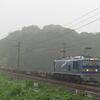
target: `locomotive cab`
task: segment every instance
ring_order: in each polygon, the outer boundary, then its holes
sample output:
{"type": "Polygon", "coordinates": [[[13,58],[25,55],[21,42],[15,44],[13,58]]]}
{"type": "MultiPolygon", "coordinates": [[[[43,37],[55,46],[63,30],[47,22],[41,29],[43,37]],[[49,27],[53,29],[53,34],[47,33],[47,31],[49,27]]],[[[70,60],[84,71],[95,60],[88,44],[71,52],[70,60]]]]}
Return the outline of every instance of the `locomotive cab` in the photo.
{"type": "Polygon", "coordinates": [[[55,72],[57,76],[57,73],[59,77],[61,76],[65,77],[69,78],[67,77],[74,79],[72,80],[76,79],[88,82],[90,81],[94,81],[95,82],[100,81],[100,59],[96,58],[86,58],[82,56],[77,56],[79,57],[72,57],[65,59],[55,60],[54,63],[54,74],[55,72]]]}
{"type": "Polygon", "coordinates": [[[81,75],[82,73],[81,77],[86,81],[94,81],[95,82],[100,81],[100,59],[91,59],[93,60],[89,59],[87,60],[83,60],[81,66],[80,65],[81,69],[81,75]]]}

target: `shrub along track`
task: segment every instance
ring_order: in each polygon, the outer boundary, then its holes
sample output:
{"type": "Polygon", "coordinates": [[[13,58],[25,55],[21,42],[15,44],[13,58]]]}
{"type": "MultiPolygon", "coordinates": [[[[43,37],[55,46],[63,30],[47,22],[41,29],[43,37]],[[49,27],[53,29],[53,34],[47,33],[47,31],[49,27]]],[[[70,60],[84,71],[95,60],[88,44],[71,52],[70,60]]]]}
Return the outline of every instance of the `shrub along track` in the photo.
{"type": "Polygon", "coordinates": [[[89,94],[97,96],[100,96],[100,86],[92,86],[79,84],[64,82],[56,80],[49,79],[40,77],[34,76],[23,74],[16,73],[14,72],[4,71],[0,70],[0,72],[8,75],[11,77],[15,78],[19,80],[35,80],[47,83],[55,84],[53,85],[58,86],[63,86],[70,92],[75,93],[80,92],[85,93],[87,90],[89,94]]]}

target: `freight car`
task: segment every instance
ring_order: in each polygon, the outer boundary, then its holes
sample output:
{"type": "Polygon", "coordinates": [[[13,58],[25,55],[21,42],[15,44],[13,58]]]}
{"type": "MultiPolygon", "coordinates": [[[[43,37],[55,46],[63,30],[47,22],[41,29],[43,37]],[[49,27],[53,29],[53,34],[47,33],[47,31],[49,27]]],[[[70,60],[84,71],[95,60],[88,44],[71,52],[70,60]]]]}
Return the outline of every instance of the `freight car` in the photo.
{"type": "Polygon", "coordinates": [[[33,76],[35,76],[47,78],[59,80],[70,82],[77,83],[87,83],[85,84],[89,83],[88,84],[92,83],[96,83],[100,82],[100,59],[96,58],[93,58],[81,56],[77,56],[73,57],[68,57],[61,59],[54,60],[54,67],[53,65],[54,71],[52,72],[48,72],[50,73],[46,72],[30,71],[24,70],[12,69],[14,70],[10,69],[0,68],[0,70],[9,71],[17,73],[25,74],[33,76]]]}
{"type": "Polygon", "coordinates": [[[95,83],[93,82],[98,83],[96,82],[100,81],[100,59],[96,58],[93,58],[81,56],[76,56],[74,57],[67,57],[63,59],[55,60],[54,63],[54,68],[53,77],[56,79],[58,79],[66,81],[81,83],[83,82],[83,83],[87,82],[90,83],[88,82],[93,83],[91,82],[95,83]]]}

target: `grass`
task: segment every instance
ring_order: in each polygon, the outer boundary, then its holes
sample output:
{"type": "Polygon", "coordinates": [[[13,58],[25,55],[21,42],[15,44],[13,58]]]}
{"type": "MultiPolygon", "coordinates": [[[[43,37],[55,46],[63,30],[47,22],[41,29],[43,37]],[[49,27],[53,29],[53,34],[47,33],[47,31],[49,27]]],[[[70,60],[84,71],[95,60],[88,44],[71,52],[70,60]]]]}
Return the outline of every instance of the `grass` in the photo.
{"type": "Polygon", "coordinates": [[[0,74],[0,100],[95,100],[91,98],[88,98],[84,96],[81,94],[74,94],[68,93],[64,87],[56,87],[51,84],[43,83],[44,82],[28,81],[29,80],[19,81],[17,79],[17,81],[8,77],[5,75],[0,74]],[[34,85],[35,82],[35,87],[34,85]]]}

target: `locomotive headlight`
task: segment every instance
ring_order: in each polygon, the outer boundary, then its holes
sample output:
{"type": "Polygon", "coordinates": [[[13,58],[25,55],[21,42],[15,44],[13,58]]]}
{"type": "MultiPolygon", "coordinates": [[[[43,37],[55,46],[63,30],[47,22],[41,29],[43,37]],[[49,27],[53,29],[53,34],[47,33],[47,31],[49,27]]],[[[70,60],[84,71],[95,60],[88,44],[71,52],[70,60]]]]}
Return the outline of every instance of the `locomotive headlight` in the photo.
{"type": "Polygon", "coordinates": [[[99,69],[95,69],[96,73],[98,70],[99,69]]]}
{"type": "Polygon", "coordinates": [[[89,70],[90,69],[86,69],[87,73],[89,70]]]}

